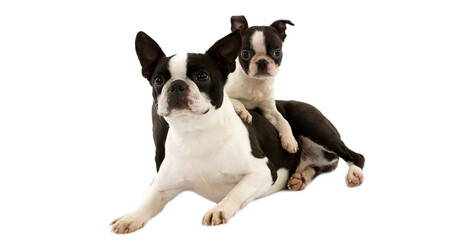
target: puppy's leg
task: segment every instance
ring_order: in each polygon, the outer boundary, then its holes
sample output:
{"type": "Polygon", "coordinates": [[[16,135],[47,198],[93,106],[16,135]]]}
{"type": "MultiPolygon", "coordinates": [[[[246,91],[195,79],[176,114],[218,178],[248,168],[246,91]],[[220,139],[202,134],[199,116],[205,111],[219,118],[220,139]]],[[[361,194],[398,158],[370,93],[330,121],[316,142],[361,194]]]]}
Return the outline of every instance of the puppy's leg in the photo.
{"type": "Polygon", "coordinates": [[[298,149],[298,144],[295,138],[294,138],[290,124],[284,118],[273,105],[273,107],[269,107],[263,108],[262,109],[264,112],[264,117],[266,117],[275,127],[278,130],[282,146],[286,150],[291,153],[296,153],[298,149]]]}
{"type": "Polygon", "coordinates": [[[151,187],[147,192],[144,200],[142,204],[139,208],[132,212],[114,220],[110,225],[112,226],[112,232],[120,234],[130,233],[135,231],[143,227],[148,221],[159,213],[163,209],[167,202],[173,199],[180,191],[176,190],[170,190],[162,191],[158,190],[156,186],[152,183],[151,187]]]}
{"type": "MultiPolygon", "coordinates": [[[[229,193],[225,198],[206,213],[203,218],[202,223],[204,226],[224,224],[228,222],[230,218],[244,206],[251,201],[265,194],[272,184],[273,182],[270,171],[266,165],[260,169],[256,169],[254,173],[247,174],[242,179],[229,193]]],[[[261,160],[253,159],[257,162],[261,160]]]]}
{"type": "Polygon", "coordinates": [[[236,112],[240,117],[242,120],[248,123],[251,123],[252,121],[252,116],[240,101],[236,99],[232,98],[230,98],[236,112]]]}

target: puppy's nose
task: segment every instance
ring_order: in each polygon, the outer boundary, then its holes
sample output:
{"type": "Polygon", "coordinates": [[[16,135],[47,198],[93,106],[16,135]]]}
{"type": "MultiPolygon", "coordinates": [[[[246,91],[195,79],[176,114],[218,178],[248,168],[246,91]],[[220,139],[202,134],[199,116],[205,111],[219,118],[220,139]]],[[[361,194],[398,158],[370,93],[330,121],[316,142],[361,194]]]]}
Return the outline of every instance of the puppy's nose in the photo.
{"type": "Polygon", "coordinates": [[[174,83],[173,81],[169,87],[169,92],[172,94],[177,94],[182,93],[188,90],[188,86],[187,83],[182,80],[175,80],[174,83]]]}
{"type": "Polygon", "coordinates": [[[262,59],[257,61],[256,62],[256,63],[258,67],[259,72],[265,72],[267,71],[267,67],[268,63],[266,60],[262,59]]]}

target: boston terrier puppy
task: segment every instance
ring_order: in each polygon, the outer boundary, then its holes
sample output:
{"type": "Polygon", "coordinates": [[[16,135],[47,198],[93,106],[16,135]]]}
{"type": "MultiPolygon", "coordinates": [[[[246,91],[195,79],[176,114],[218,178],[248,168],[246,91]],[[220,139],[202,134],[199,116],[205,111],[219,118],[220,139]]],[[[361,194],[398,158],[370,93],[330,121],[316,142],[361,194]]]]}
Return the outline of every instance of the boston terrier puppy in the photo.
{"type": "Polygon", "coordinates": [[[237,60],[237,67],[235,72],[229,75],[226,90],[234,105],[236,111],[242,119],[251,124],[252,117],[246,109],[260,109],[265,117],[275,126],[279,133],[282,145],[288,152],[293,153],[297,152],[298,146],[297,142],[293,135],[291,127],[289,124],[277,110],[274,95],[274,83],[282,58],[282,45],[285,38],[286,24],[294,25],[290,20],[277,20],[269,26],[260,26],[248,27],[247,19],[243,16],[233,16],[231,19],[231,31],[240,30],[243,36],[242,41],[242,49],[237,60]]]}

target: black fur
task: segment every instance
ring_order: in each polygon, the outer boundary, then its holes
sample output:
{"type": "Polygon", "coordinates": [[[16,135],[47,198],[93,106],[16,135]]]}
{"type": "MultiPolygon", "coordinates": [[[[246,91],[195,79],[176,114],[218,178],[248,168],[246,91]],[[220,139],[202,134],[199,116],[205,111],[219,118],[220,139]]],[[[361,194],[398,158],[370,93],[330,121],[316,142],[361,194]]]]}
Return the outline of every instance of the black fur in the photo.
{"type": "MultiPolygon", "coordinates": [[[[278,110],[289,123],[293,131],[294,135],[301,135],[308,138],[328,150],[335,153],[344,160],[348,162],[352,162],[357,166],[363,169],[365,160],[363,156],[349,149],[340,138],[340,135],[332,123],[316,108],[308,104],[295,101],[276,101],[278,110]]],[[[328,156],[332,159],[337,158],[334,156],[328,156]]]]}

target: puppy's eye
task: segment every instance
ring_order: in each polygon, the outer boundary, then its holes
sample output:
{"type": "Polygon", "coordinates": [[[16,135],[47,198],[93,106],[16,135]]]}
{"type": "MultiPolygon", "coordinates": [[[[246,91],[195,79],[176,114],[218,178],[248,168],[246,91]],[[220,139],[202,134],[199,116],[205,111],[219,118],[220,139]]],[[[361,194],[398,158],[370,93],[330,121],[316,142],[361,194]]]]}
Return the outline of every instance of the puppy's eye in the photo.
{"type": "Polygon", "coordinates": [[[246,60],[250,59],[252,54],[251,55],[251,51],[247,50],[242,50],[241,53],[241,57],[245,60],[246,60]]]}
{"type": "Polygon", "coordinates": [[[274,56],[278,58],[281,57],[282,53],[281,49],[276,49],[274,52],[274,56]]]}
{"type": "Polygon", "coordinates": [[[201,82],[209,80],[209,76],[208,73],[204,72],[198,72],[195,76],[195,78],[196,80],[201,82]]]}
{"type": "Polygon", "coordinates": [[[153,83],[158,86],[162,85],[164,82],[164,81],[161,76],[155,76],[153,79],[153,83]]]}

